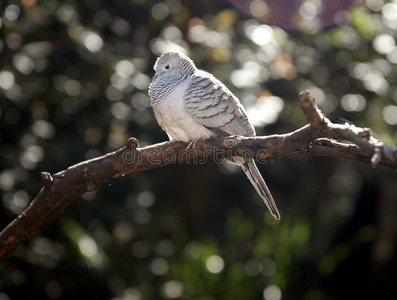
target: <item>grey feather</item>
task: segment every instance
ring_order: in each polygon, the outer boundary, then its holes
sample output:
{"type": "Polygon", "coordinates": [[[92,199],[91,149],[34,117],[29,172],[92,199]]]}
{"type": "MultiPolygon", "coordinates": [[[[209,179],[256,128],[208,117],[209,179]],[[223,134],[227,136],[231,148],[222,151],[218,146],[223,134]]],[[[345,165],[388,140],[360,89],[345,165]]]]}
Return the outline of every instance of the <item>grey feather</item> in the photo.
{"type": "MultiPolygon", "coordinates": [[[[156,62],[154,66],[156,73],[149,87],[149,97],[155,113],[156,118],[160,125],[167,133],[171,139],[188,141],[213,136],[228,136],[232,135],[255,136],[255,131],[247,116],[246,112],[237,97],[222,83],[211,74],[197,69],[192,60],[182,54],[174,52],[166,52],[156,62]]],[[[276,219],[280,219],[279,212],[268,188],[253,160],[237,156],[229,159],[242,168],[271,213],[276,219]]]]}
{"type": "Polygon", "coordinates": [[[188,113],[199,123],[208,128],[216,130],[221,130],[229,135],[235,135],[254,136],[255,132],[253,126],[249,123],[248,118],[243,107],[236,96],[223,84],[212,75],[206,72],[197,70],[190,79],[190,85],[186,93],[185,106],[188,113]]]}
{"type": "Polygon", "coordinates": [[[271,194],[256,165],[254,161],[247,161],[243,163],[238,163],[242,168],[245,173],[260,196],[275,219],[279,220],[281,218],[274,200],[271,194]]]}

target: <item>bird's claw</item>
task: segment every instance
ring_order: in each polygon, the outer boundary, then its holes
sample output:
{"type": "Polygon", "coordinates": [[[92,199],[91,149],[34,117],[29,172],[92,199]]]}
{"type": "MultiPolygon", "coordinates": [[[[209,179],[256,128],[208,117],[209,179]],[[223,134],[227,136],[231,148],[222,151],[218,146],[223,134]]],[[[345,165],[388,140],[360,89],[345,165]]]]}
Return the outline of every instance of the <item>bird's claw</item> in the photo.
{"type": "Polygon", "coordinates": [[[195,149],[196,144],[198,140],[199,139],[192,139],[189,143],[187,147],[186,146],[186,150],[193,149],[195,149]]]}

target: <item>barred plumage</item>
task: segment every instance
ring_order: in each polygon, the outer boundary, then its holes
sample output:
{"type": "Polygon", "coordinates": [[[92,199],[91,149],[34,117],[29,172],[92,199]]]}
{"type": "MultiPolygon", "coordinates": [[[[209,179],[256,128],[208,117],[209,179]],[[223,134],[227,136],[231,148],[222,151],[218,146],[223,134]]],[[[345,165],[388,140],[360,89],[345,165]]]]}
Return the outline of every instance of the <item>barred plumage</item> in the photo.
{"type": "Polygon", "coordinates": [[[162,80],[157,80],[157,82],[152,82],[149,86],[149,92],[150,100],[152,105],[155,104],[159,103],[164,99],[181,83],[186,79],[183,77],[177,76],[179,77],[171,78],[166,78],[162,80]]]}
{"type": "MultiPolygon", "coordinates": [[[[188,148],[196,143],[197,139],[204,139],[214,136],[228,136],[232,135],[255,136],[255,131],[248,119],[246,112],[236,96],[222,83],[211,74],[197,69],[192,60],[183,54],[175,52],[167,52],[158,58],[154,66],[156,72],[149,87],[149,97],[158,123],[168,135],[171,140],[190,142],[188,148]]],[[[232,161],[240,165],[274,217],[279,220],[280,216],[271,194],[252,159],[247,160],[240,157],[232,157],[232,161]]]]}
{"type": "MultiPolygon", "coordinates": [[[[183,60],[179,59],[179,53],[167,52],[162,55],[163,59],[167,60],[171,60],[175,59],[179,61],[178,68],[179,72],[174,73],[172,76],[163,77],[155,76],[149,86],[149,95],[151,103],[160,103],[164,99],[180,84],[187,79],[188,76],[190,76],[197,70],[194,64],[190,59],[186,57],[183,60]]],[[[155,71],[159,66],[160,62],[160,58],[158,58],[154,66],[155,71]]]]}

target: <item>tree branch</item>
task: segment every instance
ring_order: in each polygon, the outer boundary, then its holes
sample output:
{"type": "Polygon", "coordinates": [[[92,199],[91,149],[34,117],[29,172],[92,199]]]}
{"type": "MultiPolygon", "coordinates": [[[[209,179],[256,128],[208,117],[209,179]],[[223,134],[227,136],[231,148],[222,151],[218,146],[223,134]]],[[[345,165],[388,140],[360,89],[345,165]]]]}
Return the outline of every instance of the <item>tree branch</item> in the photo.
{"type": "Polygon", "coordinates": [[[0,234],[0,262],[10,257],[18,245],[34,233],[46,226],[60,214],[64,209],[77,200],[83,193],[96,190],[107,181],[135,172],[139,172],[152,169],[172,163],[203,163],[209,160],[221,160],[236,155],[254,158],[260,160],[309,154],[354,160],[375,165],[383,165],[397,170],[397,148],[386,145],[372,136],[370,129],[356,127],[350,124],[334,124],[322,114],[315,104],[314,99],[308,90],[299,94],[302,109],[309,123],[301,128],[286,134],[257,137],[250,137],[234,136],[225,138],[219,137],[199,141],[194,149],[186,150],[186,143],[178,142],[165,142],[138,149],[138,141],[133,138],[129,139],[126,146],[116,151],[97,158],[82,162],[56,174],[42,173],[43,188],[27,209],[9,224],[0,234]]]}

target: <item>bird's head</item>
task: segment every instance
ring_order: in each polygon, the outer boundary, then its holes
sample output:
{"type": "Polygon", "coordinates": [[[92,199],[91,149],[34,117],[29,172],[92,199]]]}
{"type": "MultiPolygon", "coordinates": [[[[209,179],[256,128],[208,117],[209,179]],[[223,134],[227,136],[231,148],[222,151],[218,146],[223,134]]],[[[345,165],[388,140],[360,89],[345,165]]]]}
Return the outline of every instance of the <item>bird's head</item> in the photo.
{"type": "Polygon", "coordinates": [[[162,78],[167,78],[184,76],[193,74],[196,68],[192,60],[185,55],[181,53],[177,52],[165,52],[158,58],[154,66],[155,74],[153,78],[153,82],[159,80],[162,78]]]}

